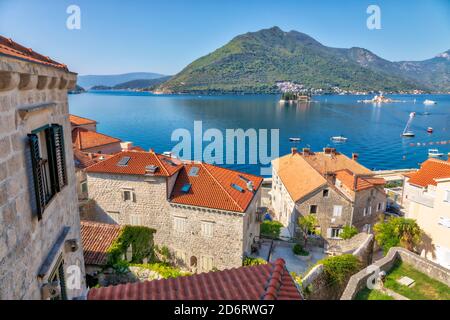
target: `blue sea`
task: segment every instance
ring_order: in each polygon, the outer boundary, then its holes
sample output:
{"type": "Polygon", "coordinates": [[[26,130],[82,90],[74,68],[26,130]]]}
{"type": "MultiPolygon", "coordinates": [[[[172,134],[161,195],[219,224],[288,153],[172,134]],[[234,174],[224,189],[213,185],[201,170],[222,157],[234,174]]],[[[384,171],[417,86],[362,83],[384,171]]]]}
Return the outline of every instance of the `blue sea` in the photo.
{"type": "MultiPolygon", "coordinates": [[[[194,121],[202,121],[203,132],[210,128],[217,128],[225,135],[225,129],[279,129],[279,154],[283,155],[290,152],[292,147],[302,148],[309,147],[313,150],[318,151],[325,147],[330,146],[349,156],[353,153],[358,153],[360,162],[369,168],[378,170],[387,169],[415,168],[428,157],[428,149],[437,148],[446,155],[450,150],[450,95],[389,95],[389,97],[403,102],[378,105],[358,103],[358,100],[371,99],[372,96],[338,95],[314,96],[311,103],[279,105],[278,101],[280,97],[276,95],[232,95],[210,96],[174,95],[155,95],[148,93],[117,91],[98,91],[68,96],[70,113],[98,120],[98,131],[133,143],[145,149],[153,148],[157,152],[170,151],[179,141],[171,141],[172,131],[183,128],[193,132],[194,121]],[[412,138],[400,137],[411,112],[417,112],[410,128],[417,135],[412,138]],[[343,135],[349,139],[346,143],[333,143],[329,137],[343,135]],[[423,105],[425,99],[435,100],[437,105],[423,105]],[[289,137],[301,137],[301,142],[293,143],[289,141],[289,137]],[[435,131],[431,134],[426,132],[427,127],[432,127],[435,131]]],[[[259,164],[250,164],[229,164],[224,166],[250,173],[257,174],[261,173],[259,164]]],[[[207,146],[210,142],[204,142],[202,146],[207,146]]]]}

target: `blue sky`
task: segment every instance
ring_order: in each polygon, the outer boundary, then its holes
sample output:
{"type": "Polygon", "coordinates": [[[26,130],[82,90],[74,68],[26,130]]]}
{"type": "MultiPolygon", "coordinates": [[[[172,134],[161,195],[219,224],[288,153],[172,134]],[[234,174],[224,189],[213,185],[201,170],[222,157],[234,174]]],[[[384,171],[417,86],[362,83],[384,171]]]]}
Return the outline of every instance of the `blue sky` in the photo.
{"type": "Polygon", "coordinates": [[[272,1],[260,0],[184,0],[110,1],[102,0],[0,0],[0,33],[39,52],[69,65],[70,69],[81,74],[110,74],[141,71],[157,72],[165,74],[174,74],[191,62],[223,45],[239,34],[277,25],[285,31],[294,30],[306,33],[328,46],[341,47],[364,47],[389,60],[423,60],[450,49],[450,0],[370,0],[320,1],[284,0],[272,1]],[[67,7],[73,3],[81,8],[81,30],[70,30],[66,29],[67,7]],[[366,28],[367,8],[371,3],[381,7],[381,30],[370,30],[366,28]]]}

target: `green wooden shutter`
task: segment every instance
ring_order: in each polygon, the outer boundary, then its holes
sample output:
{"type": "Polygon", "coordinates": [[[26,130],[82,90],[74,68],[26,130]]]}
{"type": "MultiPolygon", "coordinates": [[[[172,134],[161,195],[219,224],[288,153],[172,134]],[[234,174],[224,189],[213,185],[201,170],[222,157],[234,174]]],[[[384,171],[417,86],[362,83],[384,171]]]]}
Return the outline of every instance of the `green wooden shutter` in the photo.
{"type": "Polygon", "coordinates": [[[56,150],[54,135],[54,127],[50,125],[45,131],[46,144],[47,144],[48,163],[50,176],[50,190],[52,196],[61,190],[60,189],[57,171],[56,150]]]}
{"type": "Polygon", "coordinates": [[[39,221],[42,217],[42,214],[44,210],[46,202],[45,198],[46,198],[44,190],[43,179],[43,174],[41,164],[41,160],[39,148],[39,140],[37,134],[28,134],[30,149],[31,158],[32,164],[34,185],[36,201],[36,207],[37,207],[36,211],[39,221]]]}
{"type": "Polygon", "coordinates": [[[56,124],[52,125],[54,148],[54,153],[55,169],[58,191],[60,191],[67,183],[67,177],[65,157],[64,138],[63,126],[56,124]]]}

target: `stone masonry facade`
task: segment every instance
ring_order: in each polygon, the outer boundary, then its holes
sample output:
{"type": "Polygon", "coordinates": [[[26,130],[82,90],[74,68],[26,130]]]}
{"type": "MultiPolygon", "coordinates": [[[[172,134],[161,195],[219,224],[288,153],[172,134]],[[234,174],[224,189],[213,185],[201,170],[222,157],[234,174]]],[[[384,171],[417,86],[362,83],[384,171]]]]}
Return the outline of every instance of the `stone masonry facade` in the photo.
{"type": "Polygon", "coordinates": [[[250,253],[252,243],[255,236],[259,236],[259,224],[256,217],[256,210],[260,200],[260,189],[256,194],[245,213],[233,212],[170,203],[168,199],[171,190],[176,179],[176,174],[168,178],[155,176],[151,177],[132,175],[119,175],[88,172],[88,184],[89,198],[94,201],[94,210],[87,214],[82,218],[101,222],[147,226],[156,229],[153,240],[157,246],[167,246],[173,255],[175,263],[184,269],[196,272],[205,272],[216,268],[220,270],[240,266],[245,255],[250,253]],[[212,235],[202,235],[202,223],[212,224],[212,235]],[[131,190],[134,195],[131,200],[124,201],[121,194],[125,190],[131,190]],[[180,231],[175,229],[175,222],[178,218],[184,221],[184,229],[180,231]]]}
{"type": "Polygon", "coordinates": [[[59,259],[63,259],[64,272],[70,266],[75,265],[79,267],[81,280],[79,289],[67,289],[67,299],[81,295],[84,289],[84,263],[80,237],[80,226],[76,188],[76,182],[71,145],[71,134],[68,113],[67,90],[76,84],[76,74],[60,69],[4,56],[0,56],[0,230],[0,300],[9,299],[43,299],[42,287],[48,280],[50,273],[59,259]],[[62,125],[66,142],[64,150],[66,162],[67,184],[52,199],[45,209],[40,220],[32,213],[34,188],[30,173],[29,147],[27,133],[50,123],[62,125]],[[73,252],[65,249],[64,244],[57,240],[75,239],[79,248],[73,252]]]}

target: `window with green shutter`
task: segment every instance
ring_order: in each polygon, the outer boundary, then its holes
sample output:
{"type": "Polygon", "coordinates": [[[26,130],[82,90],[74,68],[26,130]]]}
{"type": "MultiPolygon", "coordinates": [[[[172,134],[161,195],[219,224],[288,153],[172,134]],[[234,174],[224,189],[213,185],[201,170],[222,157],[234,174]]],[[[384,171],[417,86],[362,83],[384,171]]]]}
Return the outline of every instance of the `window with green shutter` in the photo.
{"type": "Polygon", "coordinates": [[[35,130],[30,134],[28,134],[30,151],[31,165],[33,174],[32,176],[34,187],[34,200],[36,203],[32,206],[40,220],[44,211],[50,201],[67,183],[64,143],[63,132],[63,126],[56,124],[51,124],[35,130]]]}

